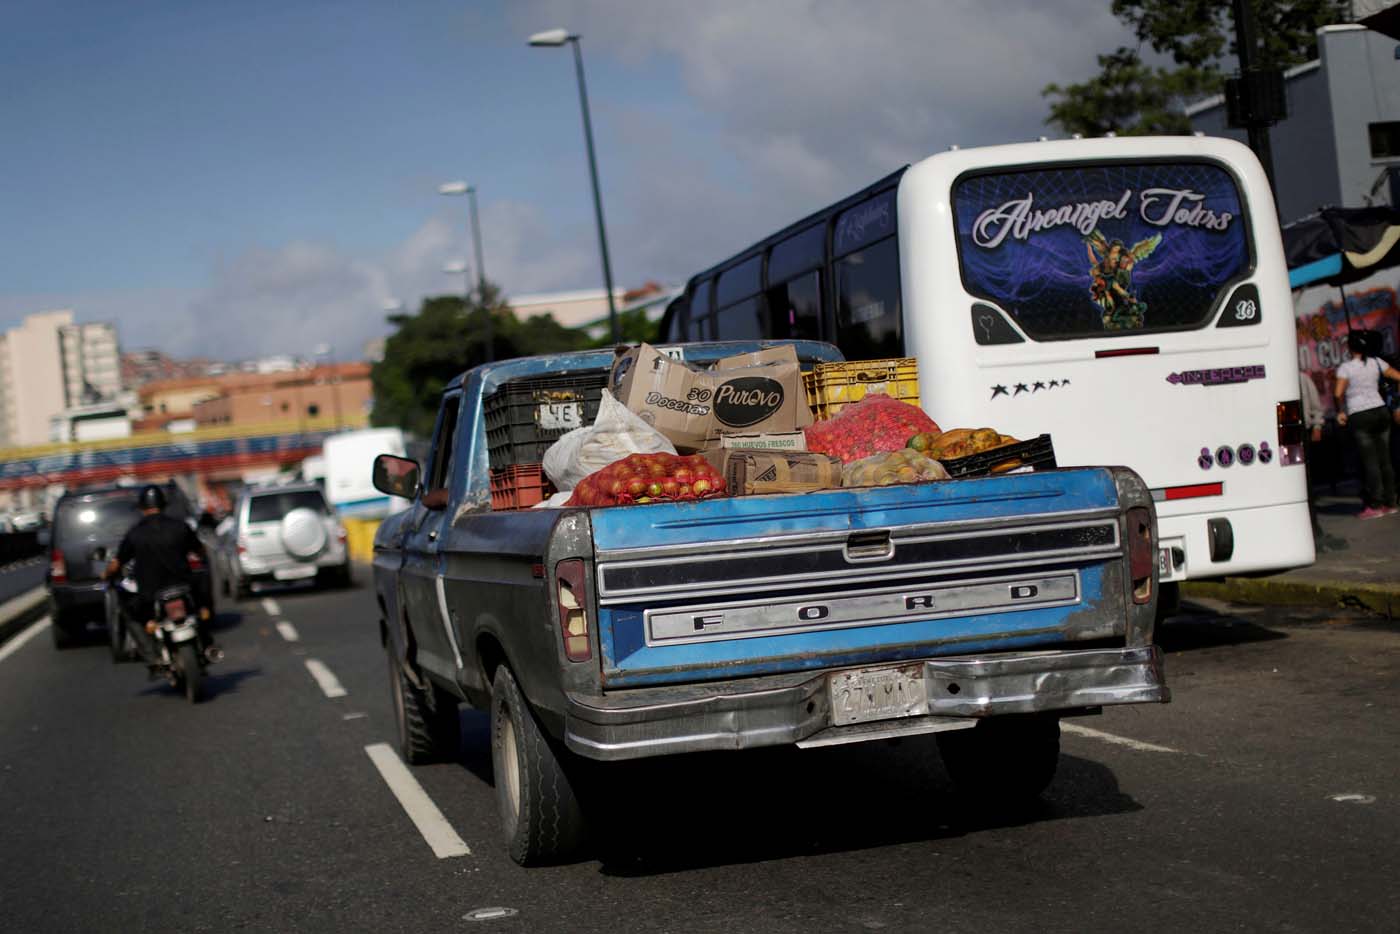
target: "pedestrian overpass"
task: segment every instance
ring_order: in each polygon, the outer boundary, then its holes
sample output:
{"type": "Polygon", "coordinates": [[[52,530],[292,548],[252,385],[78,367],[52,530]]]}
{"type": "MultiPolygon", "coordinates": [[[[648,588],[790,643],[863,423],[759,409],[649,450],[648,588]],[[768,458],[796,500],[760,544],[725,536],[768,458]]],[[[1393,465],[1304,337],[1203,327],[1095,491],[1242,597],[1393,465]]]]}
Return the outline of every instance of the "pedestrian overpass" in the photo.
{"type": "Polygon", "coordinates": [[[181,433],[159,432],[107,440],[0,449],[0,492],[62,485],[70,488],[83,485],[164,478],[183,475],[211,479],[231,479],[245,471],[290,466],[318,453],[326,436],[349,429],[364,427],[364,418],[350,420],[314,419],[239,427],[216,427],[181,433]]]}

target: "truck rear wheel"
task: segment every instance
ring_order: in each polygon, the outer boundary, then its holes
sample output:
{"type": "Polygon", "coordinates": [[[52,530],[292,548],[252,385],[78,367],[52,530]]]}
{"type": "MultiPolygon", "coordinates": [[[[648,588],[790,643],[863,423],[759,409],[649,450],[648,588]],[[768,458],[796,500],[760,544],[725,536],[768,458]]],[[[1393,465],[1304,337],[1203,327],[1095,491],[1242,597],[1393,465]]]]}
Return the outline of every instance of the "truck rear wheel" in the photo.
{"type": "Polygon", "coordinates": [[[511,858],[520,865],[536,865],[566,860],[581,847],[585,834],[583,814],[575,787],[562,764],[568,753],[556,746],[540,727],[507,666],[501,664],[493,679],[491,705],[491,742],[495,789],[505,841],[511,858]]]}
{"type": "Polygon", "coordinates": [[[426,691],[417,688],[409,679],[390,649],[388,656],[389,672],[401,756],[408,764],[422,764],[455,760],[460,747],[460,730],[457,699],[429,682],[426,689],[435,693],[430,706],[426,691]]]}
{"type": "Polygon", "coordinates": [[[940,754],[947,770],[960,792],[981,804],[1024,804],[1039,796],[1054,778],[1059,758],[1059,718],[1053,715],[1006,715],[986,718],[973,728],[937,733],[940,754]]]}

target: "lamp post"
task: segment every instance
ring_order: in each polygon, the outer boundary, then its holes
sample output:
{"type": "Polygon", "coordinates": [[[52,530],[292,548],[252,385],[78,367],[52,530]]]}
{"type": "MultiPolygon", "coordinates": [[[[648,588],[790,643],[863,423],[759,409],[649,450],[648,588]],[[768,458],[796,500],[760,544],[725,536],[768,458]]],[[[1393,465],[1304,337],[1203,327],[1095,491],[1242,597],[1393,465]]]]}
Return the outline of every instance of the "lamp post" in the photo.
{"type": "Polygon", "coordinates": [[[453,196],[465,194],[468,198],[469,216],[478,280],[478,297],[484,307],[486,303],[486,279],[484,271],[483,249],[480,229],[475,187],[463,181],[454,181],[440,185],[438,190],[441,195],[453,196]]]}
{"type": "Polygon", "coordinates": [[[602,207],[587,95],[579,41],[581,37],[563,29],[554,29],[533,34],[529,39],[529,45],[536,47],[557,47],[569,42],[574,54],[595,212],[609,313],[611,337],[614,343],[620,342],[621,337],[613,290],[613,284],[602,207]]]}

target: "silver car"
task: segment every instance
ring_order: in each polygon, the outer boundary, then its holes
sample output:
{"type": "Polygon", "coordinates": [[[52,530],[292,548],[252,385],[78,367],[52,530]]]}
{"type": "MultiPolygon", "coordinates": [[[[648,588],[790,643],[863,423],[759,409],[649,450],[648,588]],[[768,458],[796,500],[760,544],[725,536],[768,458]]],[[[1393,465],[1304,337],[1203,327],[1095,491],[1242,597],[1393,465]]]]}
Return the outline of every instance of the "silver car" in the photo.
{"type": "Polygon", "coordinates": [[[249,595],[256,583],[314,580],[347,587],[351,581],[351,567],[346,543],[347,533],[318,486],[309,484],[250,488],[243,493],[233,514],[233,526],[225,532],[227,570],[226,587],[241,598],[249,595]]]}

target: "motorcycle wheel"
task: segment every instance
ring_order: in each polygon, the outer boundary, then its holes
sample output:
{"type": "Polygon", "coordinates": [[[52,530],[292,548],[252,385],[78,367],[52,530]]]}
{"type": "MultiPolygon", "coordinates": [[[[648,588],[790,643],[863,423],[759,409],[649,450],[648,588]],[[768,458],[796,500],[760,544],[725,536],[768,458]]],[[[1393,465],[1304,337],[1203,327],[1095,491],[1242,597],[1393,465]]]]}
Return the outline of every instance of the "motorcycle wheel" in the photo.
{"type": "Polygon", "coordinates": [[[178,659],[177,663],[186,698],[191,703],[198,703],[202,697],[202,672],[199,662],[197,649],[193,639],[180,645],[178,652],[178,659]]]}

